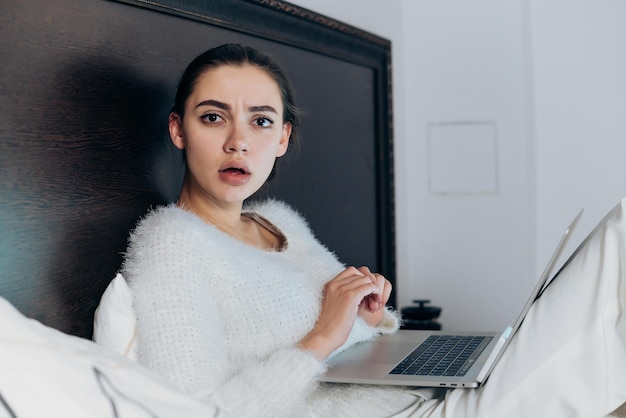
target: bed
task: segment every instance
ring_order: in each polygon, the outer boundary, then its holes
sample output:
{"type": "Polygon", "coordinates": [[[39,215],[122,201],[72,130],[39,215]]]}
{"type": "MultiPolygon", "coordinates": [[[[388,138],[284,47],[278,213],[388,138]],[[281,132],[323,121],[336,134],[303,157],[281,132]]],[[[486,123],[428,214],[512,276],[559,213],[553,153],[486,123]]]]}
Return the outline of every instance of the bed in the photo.
{"type": "MultiPolygon", "coordinates": [[[[123,417],[111,394],[121,393],[120,386],[136,387],[136,374],[142,375],[146,385],[160,386],[150,374],[91,345],[94,312],[104,291],[119,269],[129,232],[147,209],[176,199],[184,171],[180,156],[167,139],[167,118],[177,78],[191,58],[210,47],[229,41],[247,44],[269,52],[288,70],[304,113],[303,142],[282,162],[278,178],[254,199],[273,197],[286,201],[304,214],[320,239],[347,264],[368,265],[395,281],[392,118],[391,97],[391,46],[388,40],[280,0],[219,0],[208,2],[175,0],[141,1],[82,0],[19,0],[0,4],[0,229],[0,295],[3,326],[0,358],[22,376],[19,381],[27,385],[40,381],[41,391],[55,386],[46,376],[57,376],[57,386],[72,382],[72,389],[90,387],[82,381],[97,382],[98,394],[108,393],[102,410],[123,417]],[[73,364],[67,359],[82,359],[89,376],[76,372],[76,379],[58,379],[60,375],[72,376],[73,364]],[[16,348],[38,359],[27,364],[8,360],[16,348]],[[128,378],[113,385],[104,370],[126,370],[128,378]],[[338,201],[349,194],[349,202],[338,201]]],[[[19,392],[16,380],[3,366],[0,381],[0,416],[31,416],[18,413],[22,405],[37,407],[19,392]],[[5,387],[7,376],[12,377],[11,390],[5,387]]],[[[154,397],[139,402],[140,394],[128,404],[133,413],[147,412],[136,405],[150,405],[154,397]]],[[[75,394],[66,401],[77,407],[83,404],[69,399],[89,399],[75,394]]],[[[51,405],[58,405],[62,397],[50,398],[51,405]]],[[[189,411],[208,412],[192,404],[189,411]]],[[[70,406],[67,410],[58,416],[72,416],[70,406]]],[[[90,416],[98,416],[92,406],[90,416]]]]}

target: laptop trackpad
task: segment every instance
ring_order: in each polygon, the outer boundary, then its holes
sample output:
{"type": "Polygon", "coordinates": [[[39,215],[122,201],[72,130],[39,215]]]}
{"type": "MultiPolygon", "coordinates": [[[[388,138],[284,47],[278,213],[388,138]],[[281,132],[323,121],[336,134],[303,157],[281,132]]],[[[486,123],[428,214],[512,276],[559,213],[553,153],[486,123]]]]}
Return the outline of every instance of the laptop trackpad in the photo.
{"type": "Polygon", "coordinates": [[[397,341],[385,341],[384,337],[379,338],[381,339],[357,344],[338,354],[328,361],[329,366],[340,362],[346,365],[352,363],[358,363],[362,364],[364,360],[369,364],[375,364],[394,365],[398,363],[416,347],[415,341],[411,342],[397,341]]]}

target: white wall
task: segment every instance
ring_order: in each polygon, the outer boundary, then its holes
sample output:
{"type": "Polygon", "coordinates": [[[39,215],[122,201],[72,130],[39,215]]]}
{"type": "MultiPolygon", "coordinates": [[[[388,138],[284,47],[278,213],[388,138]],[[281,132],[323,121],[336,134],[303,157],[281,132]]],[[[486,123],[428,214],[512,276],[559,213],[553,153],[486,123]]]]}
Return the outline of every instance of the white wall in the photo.
{"type": "Polygon", "coordinates": [[[590,1],[578,0],[532,0],[530,10],[533,57],[533,75],[535,88],[537,171],[537,254],[545,254],[563,218],[572,216],[578,208],[585,207],[585,213],[574,241],[579,242],[597,222],[626,192],[626,2],[619,0],[590,1]]]}
{"type": "MultiPolygon", "coordinates": [[[[405,238],[409,250],[402,261],[407,267],[399,285],[400,306],[409,303],[411,298],[418,295],[431,298],[434,304],[443,307],[442,323],[446,329],[502,329],[514,319],[534,281],[533,229],[529,227],[533,220],[533,176],[534,156],[528,142],[526,68],[522,1],[477,0],[470,2],[460,0],[434,1],[403,1],[404,50],[407,76],[403,85],[395,85],[395,89],[405,89],[405,112],[409,113],[406,138],[397,137],[396,142],[408,142],[409,151],[406,156],[411,162],[405,175],[412,180],[408,192],[408,205],[414,212],[408,223],[411,234],[405,238]],[[440,138],[429,136],[428,124],[442,122],[487,122],[496,128],[492,147],[496,157],[489,160],[494,169],[495,186],[486,188],[476,179],[464,188],[433,189],[432,179],[442,175],[437,170],[442,164],[432,152],[440,138]]],[[[472,164],[462,173],[453,173],[465,178],[485,164],[480,156],[489,150],[471,146],[478,155],[468,155],[460,145],[471,140],[469,129],[472,125],[461,124],[455,135],[458,144],[444,150],[451,167],[459,167],[467,159],[472,164]]]]}
{"type": "Polygon", "coordinates": [[[626,164],[622,163],[626,142],[626,52],[625,2],[618,0],[600,2],[553,0],[472,0],[389,0],[383,4],[373,0],[298,0],[294,3],[388,38],[393,44],[394,111],[396,158],[396,208],[399,305],[404,306],[417,297],[427,297],[444,310],[441,320],[446,330],[501,329],[512,321],[558,240],[565,225],[581,205],[587,210],[574,241],[578,241],[626,191],[626,164]],[[448,163],[466,167],[466,171],[443,178],[448,163]],[[478,140],[477,153],[462,151],[465,140],[478,140]],[[495,127],[495,136],[487,129],[475,137],[474,126],[495,127]],[[437,132],[447,132],[448,137],[437,136],[437,132]]]}

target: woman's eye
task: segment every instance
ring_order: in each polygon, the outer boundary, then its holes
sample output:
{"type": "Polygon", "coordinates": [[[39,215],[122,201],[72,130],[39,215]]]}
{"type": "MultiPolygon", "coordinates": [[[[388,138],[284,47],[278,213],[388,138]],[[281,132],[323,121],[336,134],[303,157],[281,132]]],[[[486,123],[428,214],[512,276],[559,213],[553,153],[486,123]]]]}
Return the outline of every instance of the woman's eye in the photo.
{"type": "Polygon", "coordinates": [[[270,119],[265,117],[260,117],[255,120],[256,125],[260,127],[270,127],[273,123],[274,122],[270,119]]]}
{"type": "Polygon", "coordinates": [[[202,120],[209,123],[215,123],[217,122],[222,118],[218,115],[213,113],[209,113],[202,116],[202,120]]]}

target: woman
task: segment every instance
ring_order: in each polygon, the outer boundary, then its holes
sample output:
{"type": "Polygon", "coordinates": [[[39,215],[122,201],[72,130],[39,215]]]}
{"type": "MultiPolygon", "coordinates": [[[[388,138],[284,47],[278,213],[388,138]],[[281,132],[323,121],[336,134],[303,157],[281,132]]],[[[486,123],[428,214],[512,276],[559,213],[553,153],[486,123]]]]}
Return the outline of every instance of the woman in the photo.
{"type": "MultiPolygon", "coordinates": [[[[374,417],[393,416],[508,416],[520,412],[518,400],[542,391],[544,386],[516,394],[515,378],[537,381],[519,359],[530,358],[520,351],[537,346],[531,336],[520,336],[501,363],[488,384],[480,390],[448,392],[445,397],[436,398],[433,391],[371,386],[327,385],[315,383],[328,357],[350,345],[398,329],[398,318],[385,308],[392,287],[384,277],[365,268],[345,267],[315,239],[304,220],[288,206],[275,200],[244,206],[244,201],[261,188],[273,172],[276,159],[284,155],[297,135],[298,117],[290,85],[282,70],[267,56],[255,50],[237,45],[223,45],[198,56],[182,75],[168,126],[174,146],[184,151],[187,169],[178,202],[149,212],[132,233],[122,272],[132,290],[137,321],[138,360],[172,381],[192,396],[219,405],[236,417],[291,416],[347,416],[374,417]]],[[[624,401],[604,379],[603,386],[610,399],[595,402],[585,411],[606,414],[624,401]]],[[[621,354],[624,348],[612,341],[621,354]]],[[[611,367],[617,366],[611,353],[611,367]]],[[[607,363],[603,356],[596,362],[607,363]]]]}

